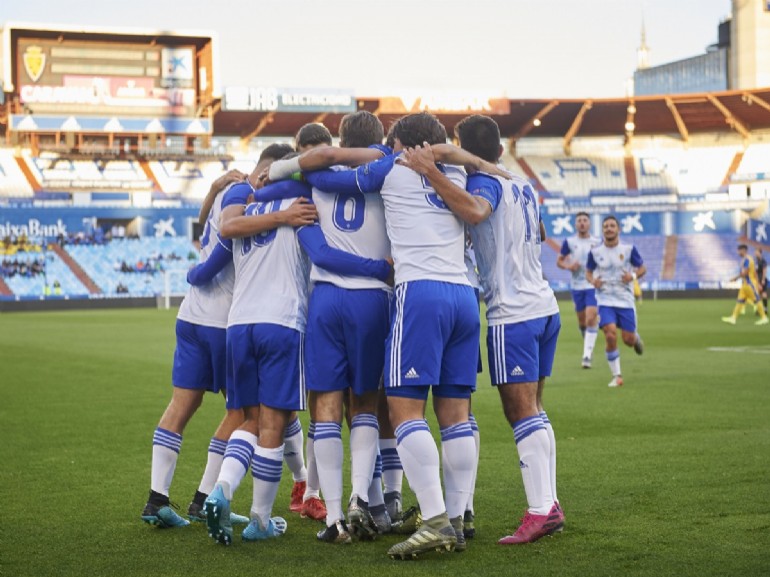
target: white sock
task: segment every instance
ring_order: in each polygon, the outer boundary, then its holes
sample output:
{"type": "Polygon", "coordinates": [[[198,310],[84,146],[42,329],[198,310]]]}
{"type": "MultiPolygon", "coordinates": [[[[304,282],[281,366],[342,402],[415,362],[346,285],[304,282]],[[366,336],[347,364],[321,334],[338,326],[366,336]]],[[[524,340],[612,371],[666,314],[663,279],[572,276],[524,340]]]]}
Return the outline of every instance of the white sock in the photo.
{"type": "Polygon", "coordinates": [[[446,512],[442,493],[439,468],[439,456],[437,448],[426,421],[422,419],[405,421],[396,428],[398,454],[410,486],[415,493],[424,519],[427,520],[446,512]]]}
{"type": "Polygon", "coordinates": [[[592,359],[593,352],[598,335],[598,327],[588,327],[585,332],[584,341],[583,358],[592,359]]]}
{"type": "Polygon", "coordinates": [[[559,501],[558,500],[556,489],[556,442],[553,428],[545,411],[541,411],[540,416],[544,423],[549,442],[549,473],[552,495],[555,502],[559,501]]]}
{"type": "Polygon", "coordinates": [[[244,430],[235,430],[231,436],[226,448],[217,483],[222,483],[225,498],[231,501],[234,494],[248,470],[258,441],[256,436],[244,430]]]}
{"type": "Polygon", "coordinates": [[[384,496],[382,484],[382,458],[378,451],[376,456],[375,465],[371,483],[368,492],[368,500],[370,508],[384,504],[384,496]]]}
{"type": "Polygon", "coordinates": [[[215,438],[211,438],[207,456],[207,463],[199,486],[198,491],[207,495],[210,494],[213,489],[220,471],[227,445],[227,441],[215,438]]]}
{"type": "Polygon", "coordinates": [[[466,421],[441,429],[443,475],[446,494],[446,509],[449,519],[463,515],[469,498],[473,475],[476,454],[472,428],[470,422],[466,421]]]}
{"type": "Polygon", "coordinates": [[[310,421],[306,443],[307,465],[307,478],[306,489],[303,498],[303,502],[313,497],[319,498],[320,494],[320,483],[316,458],[314,449],[315,429],[316,425],[314,421],[310,421]]]}
{"type": "Polygon", "coordinates": [[[320,485],[324,495],[327,510],[326,525],[331,526],[336,521],[344,518],[342,507],[343,483],[342,473],[343,463],[343,448],[341,434],[341,424],[334,422],[315,422],[314,448],[320,485]]]}
{"type": "Polygon", "coordinates": [[[253,500],[251,510],[251,518],[258,518],[263,528],[267,528],[271,515],[273,506],[278,490],[281,478],[284,449],[284,444],[277,448],[270,449],[257,446],[254,452],[252,464],[253,486],[253,500]]]}
{"type": "Polygon", "coordinates": [[[474,501],[475,487],[478,469],[480,454],[480,435],[477,423],[474,415],[471,413],[469,416],[469,420],[473,432],[473,436],[475,444],[475,459],[472,482],[469,495],[468,502],[465,509],[474,512],[474,501]]]}
{"type": "Polygon", "coordinates": [[[550,448],[547,433],[542,419],[538,414],[520,420],[513,424],[515,442],[519,456],[520,466],[529,512],[538,515],[547,515],[554,503],[551,488],[549,469],[550,448]]]}
{"type": "Polygon", "coordinates": [[[284,435],[284,444],[285,448],[284,455],[285,462],[292,473],[293,479],[296,482],[307,481],[307,471],[305,467],[304,448],[304,441],[301,421],[297,418],[287,425],[284,435]]]}
{"type": "Polygon", "coordinates": [[[612,375],[615,376],[621,375],[620,362],[620,353],[618,349],[614,351],[608,352],[606,354],[610,370],[612,375]]]}
{"type": "Polygon", "coordinates": [[[401,493],[403,477],[403,467],[397,449],[397,440],[388,438],[380,438],[379,441],[380,452],[382,459],[383,468],[382,473],[385,494],[393,492],[401,493]]]}
{"type": "Polygon", "coordinates": [[[364,413],[355,416],[351,421],[350,430],[351,471],[352,493],[357,495],[363,500],[368,501],[368,495],[374,470],[376,458],[378,453],[377,444],[379,436],[379,427],[377,417],[370,413],[364,413]]]}
{"type": "Polygon", "coordinates": [[[164,495],[168,496],[182,442],[182,435],[157,427],[154,432],[153,439],[151,474],[151,490],[164,495]]]}

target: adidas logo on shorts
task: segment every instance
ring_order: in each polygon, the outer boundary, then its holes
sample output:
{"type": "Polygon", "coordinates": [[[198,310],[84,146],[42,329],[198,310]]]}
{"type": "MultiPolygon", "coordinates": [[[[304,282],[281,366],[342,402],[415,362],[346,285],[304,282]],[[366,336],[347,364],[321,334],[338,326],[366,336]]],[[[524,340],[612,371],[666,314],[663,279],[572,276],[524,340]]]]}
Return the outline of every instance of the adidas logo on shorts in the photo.
{"type": "Polygon", "coordinates": [[[521,367],[517,365],[510,373],[511,376],[523,376],[524,372],[521,368],[521,367]]]}
{"type": "Polygon", "coordinates": [[[413,367],[409,369],[405,375],[406,380],[407,379],[414,379],[419,378],[419,375],[416,370],[413,367]]]}

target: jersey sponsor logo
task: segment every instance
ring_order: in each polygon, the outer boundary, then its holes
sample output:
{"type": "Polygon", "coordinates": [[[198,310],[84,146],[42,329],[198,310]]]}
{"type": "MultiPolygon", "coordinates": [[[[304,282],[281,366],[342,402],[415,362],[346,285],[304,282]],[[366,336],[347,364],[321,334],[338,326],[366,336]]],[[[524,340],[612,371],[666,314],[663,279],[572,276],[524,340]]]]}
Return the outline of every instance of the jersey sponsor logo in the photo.
{"type": "Polygon", "coordinates": [[[416,379],[420,377],[420,376],[417,372],[414,367],[413,367],[409,369],[405,375],[406,380],[407,379],[416,379]]]}

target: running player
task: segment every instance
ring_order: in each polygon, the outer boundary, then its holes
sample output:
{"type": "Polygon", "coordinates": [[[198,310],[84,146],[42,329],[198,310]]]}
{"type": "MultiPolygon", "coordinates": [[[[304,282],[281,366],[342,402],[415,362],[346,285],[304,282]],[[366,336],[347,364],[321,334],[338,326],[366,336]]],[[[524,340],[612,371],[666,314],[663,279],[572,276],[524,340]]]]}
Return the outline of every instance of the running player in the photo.
{"type": "Polygon", "coordinates": [[[575,224],[576,234],[564,240],[557,261],[557,266],[562,269],[571,271],[572,275],[570,286],[580,331],[584,341],[582,360],[582,367],[587,369],[591,367],[593,351],[598,334],[597,304],[594,287],[586,280],[585,267],[589,250],[602,242],[597,238],[591,235],[591,223],[589,215],[585,212],[579,212],[575,217],[575,224]]]}
{"type": "Polygon", "coordinates": [[[604,218],[602,226],[603,234],[603,243],[589,251],[586,267],[586,278],[596,289],[600,327],[604,332],[606,343],[606,355],[613,378],[607,385],[612,388],[623,386],[623,381],[620,365],[620,355],[617,342],[617,329],[620,328],[622,341],[639,355],[643,354],[644,344],[637,330],[637,321],[635,303],[633,292],[633,283],[647,272],[641,256],[635,246],[621,242],[618,220],[611,215],[604,218]]]}
{"type": "MultiPolygon", "coordinates": [[[[425,175],[451,210],[471,226],[470,231],[487,308],[488,331],[487,342],[492,383],[498,388],[506,418],[513,429],[528,505],[524,519],[514,534],[500,539],[499,544],[516,544],[529,543],[563,528],[564,516],[556,499],[555,478],[555,442],[552,428],[542,405],[542,396],[545,380],[551,373],[560,324],[557,301],[542,273],[540,253],[544,230],[540,220],[537,194],[525,179],[510,174],[507,179],[477,173],[469,177],[466,191],[455,186],[436,169],[430,146],[407,152],[408,164],[425,175]]],[[[463,148],[491,162],[498,162],[502,152],[499,129],[496,123],[488,117],[473,115],[462,120],[454,130],[463,148]]]]}
{"type": "Polygon", "coordinates": [[[755,323],[757,325],[764,325],[770,322],[767,317],[766,312],[761,299],[761,287],[758,278],[754,260],[752,256],[748,254],[748,247],[745,243],[738,246],[738,253],[740,257],[740,267],[738,275],[732,278],[731,281],[742,279],[742,285],[739,291],[735,307],[731,316],[726,317],[722,317],[722,321],[735,325],[738,316],[745,308],[746,301],[756,307],[760,317],[755,323]]]}

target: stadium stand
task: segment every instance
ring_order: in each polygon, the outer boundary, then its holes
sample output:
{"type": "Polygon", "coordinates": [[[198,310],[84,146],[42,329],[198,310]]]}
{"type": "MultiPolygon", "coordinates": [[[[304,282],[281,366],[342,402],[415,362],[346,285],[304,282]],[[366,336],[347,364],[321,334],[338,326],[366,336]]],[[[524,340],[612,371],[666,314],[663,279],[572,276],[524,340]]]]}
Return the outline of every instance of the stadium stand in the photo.
{"type": "Polygon", "coordinates": [[[24,274],[4,275],[5,283],[14,295],[24,297],[30,296],[87,295],[88,291],[71,270],[54,252],[48,251],[40,252],[19,252],[12,256],[6,257],[8,261],[23,263],[30,267],[35,260],[44,260],[44,273],[36,274],[24,274]]]}
{"type": "Polygon", "coordinates": [[[34,192],[32,187],[19,166],[15,153],[12,149],[4,148],[0,148],[0,197],[21,198],[32,197],[34,192]]]}
{"type": "Polygon", "coordinates": [[[738,235],[732,234],[691,234],[679,236],[675,272],[673,280],[683,282],[714,282],[723,281],[737,274],[738,262],[736,248],[739,243],[738,235]]]}
{"type": "Polygon", "coordinates": [[[67,246],[66,250],[77,262],[105,295],[113,295],[124,293],[136,296],[148,296],[164,294],[164,271],[177,271],[169,276],[171,294],[183,294],[187,291],[186,272],[195,261],[189,259],[194,248],[188,239],[171,237],[161,238],[151,238],[114,240],[103,245],[77,245],[67,246]],[[119,286],[125,287],[125,290],[118,290],[119,286]]]}
{"type": "Polygon", "coordinates": [[[749,145],[738,166],[731,180],[770,180],[770,144],[760,143],[749,145]]]}
{"type": "Polygon", "coordinates": [[[532,170],[546,191],[553,195],[561,193],[565,198],[589,197],[593,191],[608,191],[617,192],[626,190],[626,182],[623,158],[611,156],[603,157],[563,157],[528,156],[522,158],[532,170]]]}

